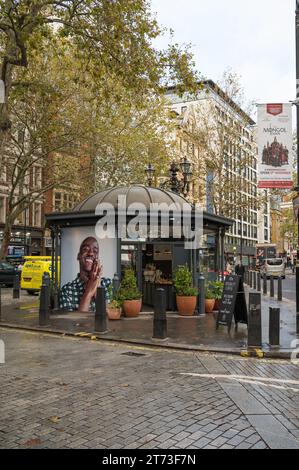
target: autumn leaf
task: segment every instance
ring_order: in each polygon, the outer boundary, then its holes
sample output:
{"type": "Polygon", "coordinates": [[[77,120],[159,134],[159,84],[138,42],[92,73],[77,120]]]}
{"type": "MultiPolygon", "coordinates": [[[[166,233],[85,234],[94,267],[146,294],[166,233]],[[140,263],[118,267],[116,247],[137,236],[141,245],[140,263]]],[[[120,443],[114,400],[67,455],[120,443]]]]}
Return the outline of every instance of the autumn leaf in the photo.
{"type": "Polygon", "coordinates": [[[31,439],[27,441],[26,441],[24,445],[28,446],[29,447],[39,445],[43,442],[41,440],[37,438],[32,438],[34,439],[31,439]]]}
{"type": "Polygon", "coordinates": [[[52,416],[54,417],[50,417],[49,420],[50,421],[56,424],[57,423],[59,423],[60,419],[58,416],[52,416]]]}

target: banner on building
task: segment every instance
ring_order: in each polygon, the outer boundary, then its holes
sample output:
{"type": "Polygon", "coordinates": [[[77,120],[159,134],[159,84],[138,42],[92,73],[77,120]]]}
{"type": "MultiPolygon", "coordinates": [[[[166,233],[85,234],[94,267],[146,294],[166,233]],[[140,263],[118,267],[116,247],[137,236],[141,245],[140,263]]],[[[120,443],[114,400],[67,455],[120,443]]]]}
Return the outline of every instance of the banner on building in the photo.
{"type": "Polygon", "coordinates": [[[293,188],[292,173],[292,106],[289,102],[288,104],[268,104],[258,105],[258,142],[259,164],[259,179],[258,188],[274,188],[289,189],[293,188]]]}

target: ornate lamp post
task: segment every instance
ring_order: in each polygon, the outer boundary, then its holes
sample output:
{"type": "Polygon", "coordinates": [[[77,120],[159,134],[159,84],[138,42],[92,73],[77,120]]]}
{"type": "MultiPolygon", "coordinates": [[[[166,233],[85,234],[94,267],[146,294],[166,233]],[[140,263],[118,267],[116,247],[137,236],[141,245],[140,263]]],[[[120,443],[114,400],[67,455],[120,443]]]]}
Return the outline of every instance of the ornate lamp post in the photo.
{"type": "Polygon", "coordinates": [[[153,182],[155,171],[155,169],[150,163],[147,168],[146,167],[145,172],[147,176],[148,181],[148,185],[151,187],[153,182]]]}
{"type": "MultiPolygon", "coordinates": [[[[186,197],[190,189],[190,184],[193,174],[191,170],[191,164],[185,156],[183,161],[179,164],[172,162],[169,169],[169,178],[166,182],[162,183],[161,187],[164,188],[168,187],[172,191],[176,193],[181,193],[186,197]],[[183,178],[178,179],[178,173],[182,174],[183,178]]],[[[147,176],[149,186],[152,186],[155,170],[150,163],[145,171],[147,176]]]]}

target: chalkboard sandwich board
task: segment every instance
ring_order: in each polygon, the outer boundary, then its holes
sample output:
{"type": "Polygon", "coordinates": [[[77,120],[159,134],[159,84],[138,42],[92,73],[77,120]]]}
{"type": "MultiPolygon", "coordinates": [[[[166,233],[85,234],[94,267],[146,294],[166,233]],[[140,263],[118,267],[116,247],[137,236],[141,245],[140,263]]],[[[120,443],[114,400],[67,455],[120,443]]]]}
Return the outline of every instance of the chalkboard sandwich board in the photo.
{"type": "Polygon", "coordinates": [[[217,330],[220,324],[228,327],[228,331],[230,332],[232,323],[233,316],[236,325],[239,323],[244,323],[248,324],[248,320],[247,307],[243,283],[241,276],[231,274],[225,278],[223,293],[220,305],[217,321],[217,330]]]}

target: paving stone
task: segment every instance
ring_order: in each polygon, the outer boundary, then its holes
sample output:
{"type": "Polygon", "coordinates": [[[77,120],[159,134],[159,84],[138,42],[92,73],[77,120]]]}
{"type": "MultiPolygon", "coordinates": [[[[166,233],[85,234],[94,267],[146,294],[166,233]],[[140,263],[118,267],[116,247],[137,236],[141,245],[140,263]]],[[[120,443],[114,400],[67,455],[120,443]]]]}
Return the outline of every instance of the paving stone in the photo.
{"type": "Polygon", "coordinates": [[[296,380],[298,369],[280,362],[248,360],[213,355],[213,361],[206,361],[211,356],[174,351],[146,350],[146,358],[136,358],[136,362],[121,353],[130,349],[125,345],[120,345],[63,338],[7,331],[0,328],[0,336],[6,340],[8,366],[0,369],[0,401],[4,404],[0,422],[0,448],[29,448],[25,443],[31,439],[41,439],[34,448],[75,448],[121,449],[128,448],[160,449],[235,448],[268,448],[256,431],[253,415],[245,416],[236,401],[236,390],[242,390],[241,396],[245,401],[243,411],[265,410],[267,402],[274,404],[279,403],[276,414],[281,434],[285,428],[287,435],[276,435],[278,447],[289,441],[294,445],[298,442],[299,424],[299,413],[296,407],[298,394],[287,387],[283,390],[239,384],[233,395],[234,401],[218,379],[180,376],[180,372],[200,371],[205,375],[209,367],[224,369],[226,374],[238,374],[248,376],[296,380]],[[56,424],[49,421],[50,416],[60,416],[60,421],[56,424]],[[66,388],[58,383],[69,383],[66,388]],[[40,361],[46,364],[41,370],[40,361]],[[258,405],[253,406],[253,400],[257,401],[258,405]]]}

